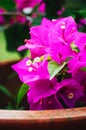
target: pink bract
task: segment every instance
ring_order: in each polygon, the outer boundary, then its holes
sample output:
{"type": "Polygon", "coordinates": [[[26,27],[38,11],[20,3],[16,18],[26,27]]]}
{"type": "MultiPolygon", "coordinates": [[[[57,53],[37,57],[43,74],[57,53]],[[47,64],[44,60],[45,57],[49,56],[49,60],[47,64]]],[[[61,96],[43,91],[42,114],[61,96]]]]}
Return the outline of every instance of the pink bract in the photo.
{"type": "Polygon", "coordinates": [[[0,15],[1,13],[0,18],[0,24],[3,25],[5,24],[5,20],[3,15],[2,14],[6,11],[2,8],[0,8],[0,15]]]}
{"type": "Polygon", "coordinates": [[[29,65],[28,67],[27,62],[31,59],[28,58],[26,58],[22,60],[16,64],[11,67],[18,73],[18,74],[22,82],[26,83],[27,84],[28,84],[34,81],[42,79],[49,79],[50,76],[47,68],[48,62],[46,61],[41,62],[37,63],[31,63],[30,67],[29,65]]]}
{"type": "Polygon", "coordinates": [[[29,7],[33,8],[37,5],[39,4],[39,11],[43,13],[45,12],[45,2],[44,4],[43,0],[14,0],[16,4],[16,8],[20,10],[23,10],[25,8],[29,8],[29,7]]]}

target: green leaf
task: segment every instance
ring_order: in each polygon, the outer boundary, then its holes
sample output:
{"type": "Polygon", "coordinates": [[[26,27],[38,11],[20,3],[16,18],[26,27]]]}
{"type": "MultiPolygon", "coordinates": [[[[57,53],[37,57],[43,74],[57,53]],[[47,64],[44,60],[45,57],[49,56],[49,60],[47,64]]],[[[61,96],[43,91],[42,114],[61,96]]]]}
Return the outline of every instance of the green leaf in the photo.
{"type": "Polygon", "coordinates": [[[55,62],[54,61],[50,61],[48,65],[48,69],[50,74],[50,80],[56,76],[64,67],[67,63],[68,62],[65,62],[61,65],[59,65],[55,62]]]}
{"type": "Polygon", "coordinates": [[[84,68],[81,68],[81,70],[86,71],[86,67],[82,67],[84,68]]]}
{"type": "Polygon", "coordinates": [[[81,15],[83,15],[81,16],[86,18],[86,9],[84,10],[80,10],[77,12],[81,15]]]}
{"type": "Polygon", "coordinates": [[[17,99],[17,109],[21,101],[27,92],[29,88],[30,87],[25,84],[22,84],[19,91],[17,99]]]}
{"type": "Polygon", "coordinates": [[[58,17],[57,12],[59,9],[60,11],[62,4],[63,6],[64,0],[58,0],[60,1],[56,0],[44,0],[44,2],[46,6],[46,11],[45,16],[49,19],[56,19],[58,17]]]}
{"type": "Polygon", "coordinates": [[[72,50],[74,50],[78,52],[80,51],[76,45],[74,44],[76,43],[71,43],[70,48],[71,46],[72,50]]]}
{"type": "MultiPolygon", "coordinates": [[[[6,47],[7,51],[12,52],[16,52],[18,47],[22,44],[24,43],[24,39],[29,39],[28,30],[29,32],[29,26],[28,28],[26,24],[24,24],[24,25],[16,23],[17,24],[15,24],[11,26],[7,29],[4,31],[4,35],[6,40],[6,47]]],[[[19,53],[22,57],[23,56],[26,54],[26,50],[23,51],[19,53]]]]}
{"type": "Polygon", "coordinates": [[[4,93],[6,95],[10,97],[13,97],[11,93],[5,86],[1,85],[0,86],[0,91],[4,93]]]}
{"type": "Polygon", "coordinates": [[[86,0],[65,0],[65,6],[66,8],[79,9],[86,9],[86,0]]]}
{"type": "Polygon", "coordinates": [[[15,10],[15,4],[13,0],[0,0],[0,8],[4,8],[9,11],[11,11],[15,10]]]}
{"type": "Polygon", "coordinates": [[[41,21],[43,17],[43,16],[40,15],[40,16],[34,19],[32,23],[32,26],[40,25],[41,21]]]}

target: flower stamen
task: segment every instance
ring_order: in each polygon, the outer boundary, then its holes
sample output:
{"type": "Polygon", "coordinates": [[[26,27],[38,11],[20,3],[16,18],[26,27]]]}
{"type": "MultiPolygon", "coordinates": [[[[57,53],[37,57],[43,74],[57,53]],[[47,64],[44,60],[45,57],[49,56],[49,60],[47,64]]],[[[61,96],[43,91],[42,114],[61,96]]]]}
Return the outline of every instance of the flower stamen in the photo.
{"type": "Polygon", "coordinates": [[[65,22],[62,22],[61,27],[62,33],[62,37],[65,42],[65,29],[66,27],[65,22]]]}
{"type": "Polygon", "coordinates": [[[62,31],[63,30],[66,28],[65,23],[66,22],[62,22],[61,27],[62,31]]]}

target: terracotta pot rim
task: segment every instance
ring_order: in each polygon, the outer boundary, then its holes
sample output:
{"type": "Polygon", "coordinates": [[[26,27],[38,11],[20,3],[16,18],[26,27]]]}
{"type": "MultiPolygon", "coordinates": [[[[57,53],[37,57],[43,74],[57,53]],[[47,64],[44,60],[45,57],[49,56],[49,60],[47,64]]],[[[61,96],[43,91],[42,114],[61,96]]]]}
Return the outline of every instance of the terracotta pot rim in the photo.
{"type": "Polygon", "coordinates": [[[64,123],[68,121],[75,121],[86,120],[86,107],[81,107],[79,108],[64,109],[54,110],[43,110],[39,111],[25,110],[0,110],[0,125],[2,125],[10,122],[10,124],[17,124],[15,123],[19,124],[21,122],[24,124],[29,124],[33,123],[31,124],[36,123],[38,124],[43,123],[48,123],[52,122],[56,123],[60,122],[58,123],[64,122],[64,123]]]}

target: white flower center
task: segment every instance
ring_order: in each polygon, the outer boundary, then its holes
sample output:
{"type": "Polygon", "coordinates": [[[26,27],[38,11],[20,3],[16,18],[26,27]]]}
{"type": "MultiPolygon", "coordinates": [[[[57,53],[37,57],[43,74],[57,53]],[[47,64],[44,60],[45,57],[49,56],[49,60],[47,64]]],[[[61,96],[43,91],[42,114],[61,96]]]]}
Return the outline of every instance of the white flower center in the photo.
{"type": "Polygon", "coordinates": [[[28,70],[30,72],[34,69],[31,67],[29,67],[28,70]]]}
{"type": "Polygon", "coordinates": [[[33,8],[31,7],[26,7],[28,8],[24,8],[23,11],[25,14],[30,14],[33,10],[33,8]]]}
{"type": "Polygon", "coordinates": [[[68,95],[68,98],[71,99],[75,96],[74,95],[71,91],[68,95]]]}
{"type": "Polygon", "coordinates": [[[40,57],[36,57],[35,59],[34,57],[34,62],[40,62],[40,57]]]}
{"type": "Polygon", "coordinates": [[[32,61],[31,60],[27,60],[26,62],[26,66],[30,66],[32,63],[32,61]]]}

